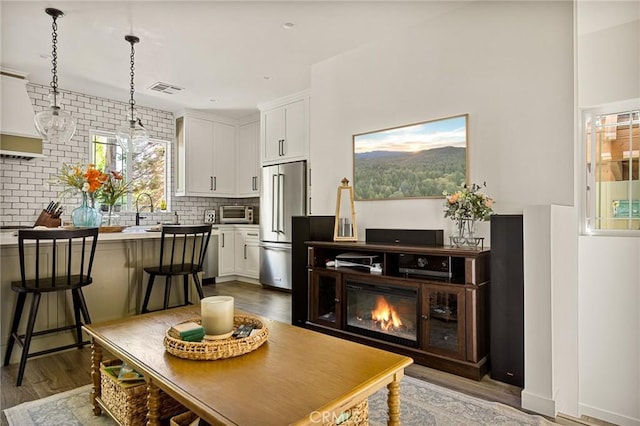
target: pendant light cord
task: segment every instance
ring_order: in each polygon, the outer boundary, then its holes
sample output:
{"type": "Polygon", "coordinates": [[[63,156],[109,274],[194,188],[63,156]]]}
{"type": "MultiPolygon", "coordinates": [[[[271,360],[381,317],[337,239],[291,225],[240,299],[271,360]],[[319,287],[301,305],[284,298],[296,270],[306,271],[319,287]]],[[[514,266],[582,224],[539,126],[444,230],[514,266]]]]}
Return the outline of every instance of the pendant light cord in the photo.
{"type": "Polygon", "coordinates": [[[130,75],[131,79],[130,86],[130,91],[131,99],[130,97],[131,117],[131,121],[134,122],[134,107],[135,103],[134,96],[135,89],[134,82],[134,75],[135,77],[134,68],[134,63],[135,51],[134,47],[135,41],[132,40],[131,43],[130,66],[130,75]]]}
{"type": "Polygon", "coordinates": [[[57,72],[57,17],[56,15],[52,15],[53,20],[52,27],[52,81],[50,85],[53,90],[53,105],[57,106],[58,81],[57,72]]]}

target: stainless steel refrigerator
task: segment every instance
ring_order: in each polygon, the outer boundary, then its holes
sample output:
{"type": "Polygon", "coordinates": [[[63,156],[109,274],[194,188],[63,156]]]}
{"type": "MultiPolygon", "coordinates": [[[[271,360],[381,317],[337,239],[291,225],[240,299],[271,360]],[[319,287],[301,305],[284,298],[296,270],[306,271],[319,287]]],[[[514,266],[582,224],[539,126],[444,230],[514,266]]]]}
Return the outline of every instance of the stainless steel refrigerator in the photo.
{"type": "Polygon", "coordinates": [[[260,204],[260,281],[264,286],[290,290],[292,286],[292,258],[291,254],[292,234],[292,216],[306,216],[306,161],[302,161],[262,167],[262,190],[260,204]]]}

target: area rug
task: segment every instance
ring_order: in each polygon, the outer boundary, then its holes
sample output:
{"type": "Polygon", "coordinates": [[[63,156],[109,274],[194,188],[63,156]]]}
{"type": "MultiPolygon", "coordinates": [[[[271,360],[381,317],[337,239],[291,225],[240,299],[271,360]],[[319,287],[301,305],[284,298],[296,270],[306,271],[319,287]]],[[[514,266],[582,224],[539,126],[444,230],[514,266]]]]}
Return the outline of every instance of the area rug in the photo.
{"type": "MultiPolygon", "coordinates": [[[[423,426],[436,425],[445,426],[510,425],[548,425],[552,424],[542,417],[527,414],[508,406],[475,398],[420,380],[405,376],[401,382],[401,423],[406,426],[423,426]]],[[[111,426],[116,424],[105,415],[94,417],[90,400],[91,384],[38,400],[29,402],[4,410],[9,425],[22,426],[68,425],[111,426]]],[[[369,399],[370,421],[371,426],[386,426],[387,414],[387,389],[381,389],[369,399]]]]}

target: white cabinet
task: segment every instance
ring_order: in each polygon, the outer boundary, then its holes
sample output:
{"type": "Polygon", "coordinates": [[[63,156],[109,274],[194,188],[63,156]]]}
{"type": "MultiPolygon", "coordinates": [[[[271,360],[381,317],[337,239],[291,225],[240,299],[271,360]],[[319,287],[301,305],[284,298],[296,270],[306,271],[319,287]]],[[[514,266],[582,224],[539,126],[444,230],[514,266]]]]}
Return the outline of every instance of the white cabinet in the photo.
{"type": "Polygon", "coordinates": [[[250,278],[254,280],[259,280],[259,227],[256,225],[219,225],[218,250],[218,277],[229,277],[226,280],[242,277],[250,278]]]}
{"type": "Polygon", "coordinates": [[[177,154],[177,182],[176,195],[218,197],[235,196],[236,177],[235,172],[235,156],[236,130],[235,125],[214,121],[205,117],[186,115],[176,120],[177,154]]]}
{"type": "Polygon", "coordinates": [[[268,164],[307,159],[309,134],[308,98],[303,98],[286,104],[266,109],[261,112],[261,156],[263,164],[268,164]]]}
{"type": "Polygon", "coordinates": [[[236,254],[235,258],[236,262],[236,274],[239,275],[257,279],[259,278],[259,246],[258,229],[248,228],[238,228],[235,232],[235,246],[236,254]]]}
{"type": "Polygon", "coordinates": [[[226,276],[235,274],[235,231],[233,227],[220,227],[220,230],[218,240],[218,276],[226,276]]]}
{"type": "Polygon", "coordinates": [[[213,127],[214,139],[213,166],[213,192],[215,196],[235,196],[236,182],[236,170],[235,166],[236,152],[236,126],[222,123],[214,122],[213,127]]]}
{"type": "Polygon", "coordinates": [[[237,195],[240,197],[254,197],[259,196],[260,191],[259,178],[259,145],[260,125],[259,120],[251,123],[240,125],[237,130],[237,149],[236,153],[237,157],[237,195]]]}

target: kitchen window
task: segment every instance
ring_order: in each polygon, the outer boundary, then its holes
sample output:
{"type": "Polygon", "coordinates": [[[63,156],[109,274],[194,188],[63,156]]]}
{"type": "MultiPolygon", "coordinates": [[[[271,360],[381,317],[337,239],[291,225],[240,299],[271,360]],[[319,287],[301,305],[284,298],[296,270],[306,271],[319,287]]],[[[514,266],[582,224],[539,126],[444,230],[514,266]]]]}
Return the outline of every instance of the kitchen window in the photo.
{"type": "MultiPolygon", "coordinates": [[[[131,181],[131,191],[122,197],[120,205],[122,211],[135,211],[135,201],[137,196],[143,193],[149,193],[153,201],[154,208],[159,208],[168,201],[169,187],[168,171],[169,157],[169,141],[150,139],[145,143],[138,146],[121,146],[116,139],[116,133],[94,130],[90,132],[91,147],[90,151],[91,161],[99,169],[108,172],[113,170],[122,172],[127,182],[131,181]]],[[[144,196],[144,206],[148,204],[148,199],[144,196]]]]}
{"type": "Polygon", "coordinates": [[[583,132],[585,144],[586,164],[585,230],[590,233],[616,233],[640,230],[640,178],[639,174],[640,152],[640,102],[636,101],[587,110],[583,114],[583,132]]]}

